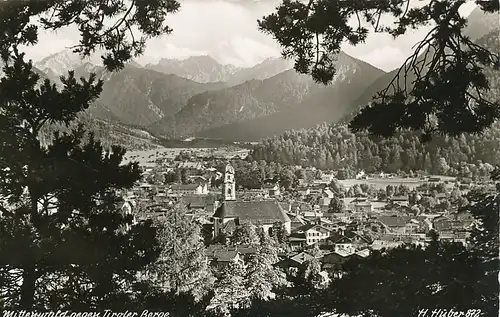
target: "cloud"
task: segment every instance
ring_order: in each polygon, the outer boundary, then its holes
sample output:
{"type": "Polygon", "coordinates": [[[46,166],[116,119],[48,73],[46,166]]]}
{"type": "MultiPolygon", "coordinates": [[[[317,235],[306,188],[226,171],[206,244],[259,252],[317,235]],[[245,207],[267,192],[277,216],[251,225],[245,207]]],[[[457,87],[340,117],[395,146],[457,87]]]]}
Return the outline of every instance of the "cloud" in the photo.
{"type": "Polygon", "coordinates": [[[178,47],[170,43],[155,41],[157,42],[150,43],[145,50],[144,55],[138,58],[138,62],[144,65],[148,63],[155,63],[161,59],[164,58],[181,59],[185,59],[191,56],[195,56],[208,55],[208,51],[198,50],[193,50],[188,48],[178,47]]]}
{"type": "Polygon", "coordinates": [[[276,57],[280,56],[280,51],[276,45],[272,46],[266,45],[250,38],[242,37],[235,37],[230,40],[225,42],[221,42],[211,49],[209,54],[212,56],[217,56],[218,61],[224,64],[232,64],[241,67],[248,67],[257,64],[270,57],[276,57]]]}
{"type": "Polygon", "coordinates": [[[400,49],[396,47],[389,46],[386,46],[373,50],[368,53],[364,55],[356,56],[360,59],[370,64],[386,71],[398,68],[407,57],[407,55],[400,49]]]}
{"type": "MultiPolygon", "coordinates": [[[[175,30],[172,34],[149,40],[144,56],[138,59],[142,63],[156,62],[161,58],[185,58],[189,56],[210,54],[214,58],[223,63],[231,63],[241,66],[250,66],[259,62],[268,57],[277,56],[281,49],[271,36],[260,32],[257,28],[257,19],[273,12],[280,0],[182,0],[180,11],[167,17],[167,23],[175,30]]],[[[364,60],[387,71],[391,70],[400,65],[412,51],[412,46],[425,35],[426,28],[403,35],[395,40],[387,34],[371,34],[365,43],[356,47],[344,46],[346,52],[353,56],[364,60]]],[[[40,44],[26,49],[28,56],[36,60],[60,51],[76,43],[79,36],[77,30],[73,27],[61,30],[56,33],[44,32],[40,35],[40,44]]],[[[468,5],[463,6],[463,14],[467,14],[474,9],[474,5],[468,5]]]]}
{"type": "Polygon", "coordinates": [[[271,3],[236,0],[190,0],[183,3],[179,12],[169,17],[167,21],[174,30],[172,34],[148,41],[148,47],[142,60],[154,61],[162,57],[177,57],[174,49],[171,49],[173,56],[160,56],[163,52],[168,53],[162,47],[167,46],[171,48],[183,48],[185,52],[194,51],[193,55],[209,54],[221,63],[230,63],[239,66],[252,66],[271,56],[278,56],[280,51],[278,45],[271,37],[260,32],[257,28],[257,19],[272,11],[271,3]],[[155,48],[161,48],[160,52],[155,48]]]}

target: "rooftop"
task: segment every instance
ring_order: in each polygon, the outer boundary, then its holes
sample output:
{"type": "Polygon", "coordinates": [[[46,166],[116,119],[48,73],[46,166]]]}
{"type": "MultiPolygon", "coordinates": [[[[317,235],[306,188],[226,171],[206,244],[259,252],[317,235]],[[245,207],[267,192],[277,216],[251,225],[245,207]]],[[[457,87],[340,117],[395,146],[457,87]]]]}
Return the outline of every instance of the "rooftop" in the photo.
{"type": "Polygon", "coordinates": [[[238,218],[241,223],[249,221],[255,224],[260,223],[289,222],[290,218],[286,214],[278,203],[273,200],[265,200],[261,201],[224,201],[220,207],[215,211],[214,217],[219,218],[238,218]]]}

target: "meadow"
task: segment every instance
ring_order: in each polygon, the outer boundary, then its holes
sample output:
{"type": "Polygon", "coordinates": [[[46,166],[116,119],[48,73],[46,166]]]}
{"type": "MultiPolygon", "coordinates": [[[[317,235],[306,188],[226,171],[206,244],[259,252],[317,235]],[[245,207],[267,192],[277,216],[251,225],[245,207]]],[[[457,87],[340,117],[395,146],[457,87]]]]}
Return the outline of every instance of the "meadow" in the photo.
{"type": "MultiPolygon", "coordinates": [[[[423,184],[428,183],[428,179],[413,178],[409,178],[396,177],[392,178],[384,178],[362,179],[356,179],[338,180],[344,187],[348,188],[355,185],[367,184],[376,188],[377,189],[385,189],[389,185],[395,186],[404,185],[412,189],[413,189],[423,184]]],[[[455,178],[446,176],[430,176],[440,178],[440,181],[447,181],[453,183],[455,180],[455,178]]]]}

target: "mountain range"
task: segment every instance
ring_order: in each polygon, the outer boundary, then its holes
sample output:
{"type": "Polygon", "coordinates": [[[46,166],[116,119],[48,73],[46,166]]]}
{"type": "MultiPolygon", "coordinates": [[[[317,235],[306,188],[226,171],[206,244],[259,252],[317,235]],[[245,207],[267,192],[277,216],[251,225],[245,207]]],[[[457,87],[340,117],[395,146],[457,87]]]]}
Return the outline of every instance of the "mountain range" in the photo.
{"type": "MultiPolygon", "coordinates": [[[[463,32],[464,35],[468,36],[471,40],[483,45],[491,50],[500,54],[498,51],[499,46],[496,46],[493,42],[486,43],[486,38],[499,40],[496,35],[500,29],[500,18],[498,14],[486,13],[479,8],[477,8],[472,11],[468,17],[468,23],[463,32]]],[[[378,92],[387,87],[396,76],[399,70],[400,69],[396,69],[378,78],[352,102],[352,111],[343,119],[348,122],[360,109],[368,104],[378,92]]],[[[397,79],[400,86],[413,87],[413,82],[416,78],[416,75],[410,70],[405,76],[401,76],[397,79]]],[[[495,80],[494,76],[490,72],[488,78],[495,80]]],[[[423,59],[423,54],[418,58],[423,59]]]]}
{"type": "MultiPolygon", "coordinates": [[[[195,56],[182,60],[162,58],[157,64],[141,65],[132,60],[123,70],[110,74],[94,59],[83,60],[67,51],[49,56],[34,65],[49,77],[57,82],[59,76],[74,68],[77,77],[86,77],[95,72],[104,82],[103,92],[98,100],[88,111],[93,117],[141,128],[159,137],[170,138],[181,138],[192,136],[230,140],[254,140],[279,134],[290,129],[308,128],[324,122],[334,122],[346,117],[371,101],[372,97],[393,79],[396,71],[387,73],[369,64],[342,52],[337,57],[337,75],[333,83],[327,86],[316,84],[309,76],[299,74],[293,70],[293,61],[279,58],[270,58],[250,68],[242,68],[231,65],[222,65],[210,56],[195,56]]],[[[485,14],[477,8],[471,14],[466,33],[471,39],[478,39],[494,30],[494,15],[485,14]]]]}
{"type": "MultiPolygon", "coordinates": [[[[327,86],[315,83],[310,76],[297,74],[294,70],[290,70],[266,80],[261,81],[259,86],[264,93],[259,94],[253,93],[252,97],[259,96],[257,100],[247,98],[243,100],[254,100],[254,108],[265,104],[273,106],[270,114],[243,118],[234,112],[241,109],[242,103],[230,102],[224,103],[233,105],[231,114],[223,117],[232,119],[233,122],[222,124],[220,119],[207,127],[207,122],[199,121],[205,127],[190,132],[202,137],[253,141],[261,138],[278,134],[290,129],[308,128],[323,122],[329,122],[337,120],[346,114],[353,99],[373,81],[384,74],[383,71],[369,64],[343,53],[337,57],[337,74],[333,82],[327,86]]],[[[185,126],[184,121],[178,121],[167,126],[185,126]]],[[[183,113],[184,109],[188,110],[189,105],[179,112],[174,118],[178,120],[183,113]]],[[[241,92],[240,86],[232,87],[241,92]]]]}

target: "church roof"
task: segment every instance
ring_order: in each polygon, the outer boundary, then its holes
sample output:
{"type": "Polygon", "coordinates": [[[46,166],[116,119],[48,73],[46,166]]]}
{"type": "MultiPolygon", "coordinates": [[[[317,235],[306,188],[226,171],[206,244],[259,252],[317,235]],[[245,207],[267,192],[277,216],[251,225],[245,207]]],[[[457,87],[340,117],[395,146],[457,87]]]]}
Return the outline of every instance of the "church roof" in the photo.
{"type": "Polygon", "coordinates": [[[260,223],[289,222],[290,220],[277,201],[269,200],[265,200],[263,201],[224,201],[215,212],[214,217],[221,218],[239,218],[240,223],[251,222],[255,224],[260,223]]]}
{"type": "Polygon", "coordinates": [[[190,195],[188,196],[184,196],[183,195],[182,200],[188,208],[204,208],[208,206],[209,205],[213,205],[215,201],[215,197],[206,195],[190,195]]]}

